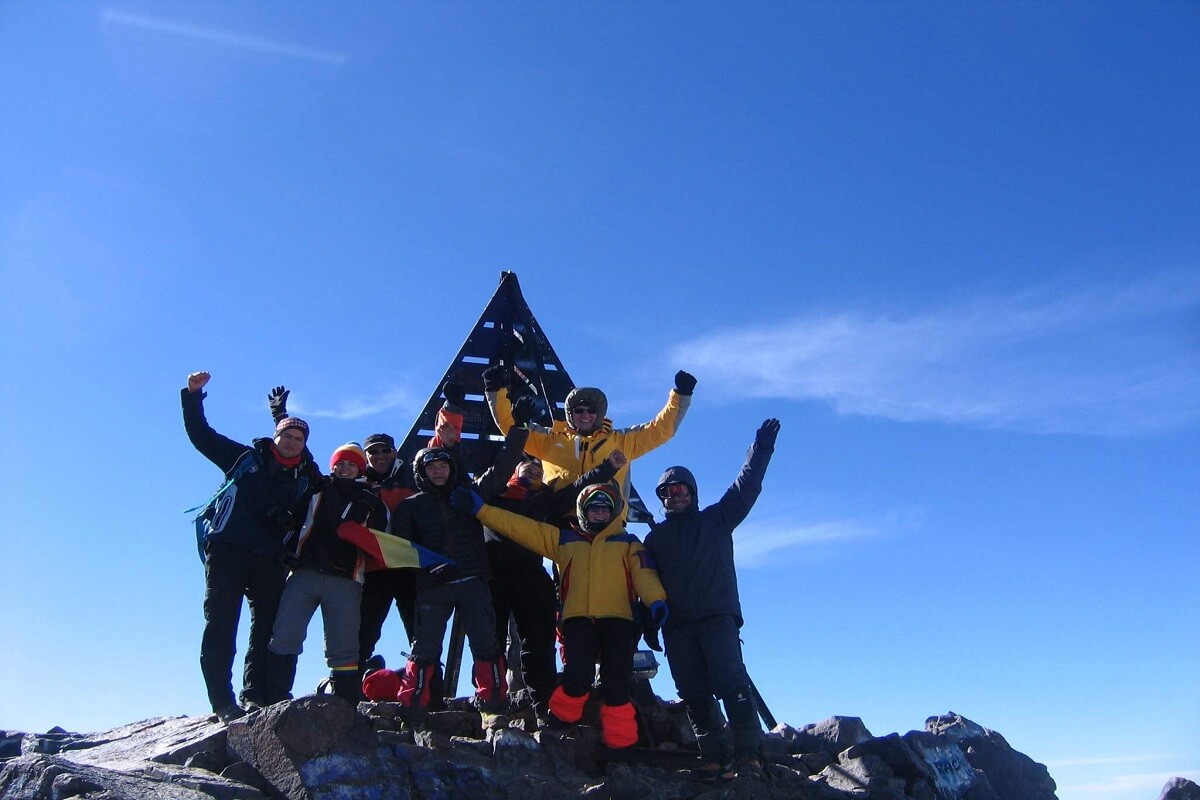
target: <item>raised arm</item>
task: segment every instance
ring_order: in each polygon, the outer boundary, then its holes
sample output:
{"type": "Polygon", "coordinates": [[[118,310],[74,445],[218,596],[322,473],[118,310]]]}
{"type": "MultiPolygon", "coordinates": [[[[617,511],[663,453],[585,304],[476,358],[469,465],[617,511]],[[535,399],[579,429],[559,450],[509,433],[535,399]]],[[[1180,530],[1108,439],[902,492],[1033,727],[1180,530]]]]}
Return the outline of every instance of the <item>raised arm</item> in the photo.
{"type": "Polygon", "coordinates": [[[185,430],[193,446],[227,475],[238,460],[250,448],[218,433],[209,425],[204,414],[203,401],[206,394],[203,390],[211,378],[210,373],[202,371],[189,374],[187,381],[187,387],[180,391],[185,430]]]}
{"type": "Polygon", "coordinates": [[[775,443],[781,424],[778,419],[771,418],[764,421],[756,433],[754,441],[749,449],[744,463],[736,479],[717,503],[705,510],[705,514],[711,513],[720,515],[721,525],[731,532],[748,514],[761,492],[763,479],[773,453],[775,443]]]}
{"type": "Polygon", "coordinates": [[[505,491],[509,479],[522,459],[523,449],[529,433],[527,429],[514,426],[508,430],[504,444],[498,453],[492,466],[474,481],[476,489],[485,501],[492,499],[505,491]]]}
{"type": "Polygon", "coordinates": [[[627,464],[628,460],[620,449],[613,451],[603,462],[582,475],[569,485],[560,488],[556,486],[550,487],[544,508],[538,510],[533,516],[548,520],[557,520],[575,515],[575,506],[578,495],[585,487],[598,483],[604,483],[612,480],[619,470],[627,464]]]}
{"type": "Polygon", "coordinates": [[[683,420],[690,405],[692,393],[697,380],[687,372],[679,371],[675,377],[675,386],[669,393],[667,403],[655,418],[647,423],[620,430],[620,446],[630,460],[636,459],[667,442],[674,436],[683,420]]]}

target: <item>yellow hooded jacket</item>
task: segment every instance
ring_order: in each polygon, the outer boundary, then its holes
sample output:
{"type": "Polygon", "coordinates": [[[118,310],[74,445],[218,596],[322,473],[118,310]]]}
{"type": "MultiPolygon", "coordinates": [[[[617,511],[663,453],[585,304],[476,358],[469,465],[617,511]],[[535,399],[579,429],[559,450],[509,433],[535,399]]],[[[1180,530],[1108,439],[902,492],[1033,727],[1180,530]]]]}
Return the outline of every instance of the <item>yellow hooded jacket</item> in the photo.
{"type": "MultiPolygon", "coordinates": [[[[673,437],[685,416],[692,397],[681,395],[672,389],[665,406],[651,422],[614,431],[611,420],[607,418],[591,433],[584,435],[569,427],[565,421],[555,420],[551,428],[529,423],[529,436],[524,448],[526,453],[542,460],[546,482],[558,477],[560,485],[568,484],[600,464],[615,450],[621,449],[630,462],[662,445],[673,437]]],[[[506,434],[513,425],[512,408],[506,388],[496,392],[486,392],[486,398],[500,432],[506,434]]],[[[629,463],[616,472],[613,479],[622,491],[623,498],[628,498],[630,489],[629,463]]],[[[623,521],[628,513],[627,504],[620,517],[623,521]]]]}
{"type": "Polygon", "coordinates": [[[633,619],[632,605],[639,599],[646,605],[667,598],[649,555],[637,537],[625,531],[623,521],[617,517],[602,531],[589,540],[586,535],[570,528],[561,529],[485,504],[476,515],[486,527],[555,562],[561,576],[559,590],[563,620],[576,617],[633,619]]]}

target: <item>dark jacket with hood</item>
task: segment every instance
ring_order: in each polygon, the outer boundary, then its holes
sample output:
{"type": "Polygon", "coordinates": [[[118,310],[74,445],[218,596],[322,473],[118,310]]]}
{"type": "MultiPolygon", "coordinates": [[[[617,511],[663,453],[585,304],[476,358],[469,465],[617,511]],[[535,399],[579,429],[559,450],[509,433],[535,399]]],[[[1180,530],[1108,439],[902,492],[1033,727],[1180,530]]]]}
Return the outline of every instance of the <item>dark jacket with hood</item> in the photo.
{"type": "MultiPolygon", "coordinates": [[[[475,490],[485,501],[495,497],[505,490],[507,481],[521,460],[527,429],[514,426],[510,431],[492,467],[474,481],[462,474],[453,455],[441,448],[425,448],[417,453],[413,462],[414,478],[419,489],[418,493],[401,501],[392,514],[389,532],[419,544],[454,561],[456,578],[480,577],[486,580],[491,576],[481,523],[472,515],[455,510],[450,503],[449,495],[457,487],[466,486],[475,490]],[[420,467],[422,456],[434,450],[442,450],[451,464],[451,475],[442,487],[433,486],[420,467]]],[[[423,572],[418,575],[417,590],[439,584],[439,579],[423,572]]]]}
{"type": "Polygon", "coordinates": [[[350,542],[339,537],[338,529],[343,522],[352,522],[378,530],[386,529],[388,519],[387,509],[382,500],[374,494],[364,479],[337,478],[332,476],[325,479],[319,491],[310,501],[306,518],[298,534],[289,541],[285,557],[296,568],[352,579],[360,583],[364,580],[366,562],[361,550],[350,542]]]}
{"type": "Polygon", "coordinates": [[[185,430],[194,447],[219,468],[228,478],[243,459],[250,459],[249,467],[221,495],[213,511],[210,527],[209,541],[235,544],[261,556],[277,557],[281,554],[285,537],[303,521],[303,510],[322,475],[312,462],[302,455],[295,466],[285,466],[276,459],[271,438],[256,438],[250,446],[236,442],[216,432],[207,422],[203,408],[204,391],[191,392],[184,388],[181,397],[185,430]]]}
{"type": "Polygon", "coordinates": [[[677,466],[666,469],[658,483],[658,487],[671,483],[684,483],[690,488],[692,505],[683,511],[667,513],[664,521],[653,524],[645,539],[645,547],[651,554],[666,592],[670,609],[667,628],[719,615],[733,615],[740,627],[743,621],[734,562],[732,532],[747,515],[761,492],[763,478],[774,447],[756,443],[751,446],[738,477],[717,503],[700,510],[695,478],[687,468],[677,466]]]}
{"type": "MultiPolygon", "coordinates": [[[[562,487],[557,479],[531,487],[523,485],[516,476],[512,477],[502,493],[489,502],[496,507],[538,521],[560,526],[567,526],[576,515],[576,499],[584,487],[611,481],[616,471],[607,460],[570,483],[562,487]]],[[[543,556],[484,526],[485,540],[493,574],[498,576],[503,573],[524,574],[530,569],[543,570],[543,556]]]]}

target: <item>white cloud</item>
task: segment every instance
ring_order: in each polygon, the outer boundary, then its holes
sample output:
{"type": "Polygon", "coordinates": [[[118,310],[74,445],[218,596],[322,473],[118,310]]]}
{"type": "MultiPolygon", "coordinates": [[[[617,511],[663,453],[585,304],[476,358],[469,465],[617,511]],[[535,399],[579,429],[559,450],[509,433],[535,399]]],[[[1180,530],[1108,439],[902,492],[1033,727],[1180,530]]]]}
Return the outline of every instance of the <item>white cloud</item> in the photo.
{"type": "Polygon", "coordinates": [[[823,545],[836,544],[848,541],[879,537],[902,527],[909,527],[911,523],[903,523],[894,518],[874,522],[859,520],[836,520],[797,526],[793,523],[784,523],[782,519],[776,524],[769,520],[757,520],[739,527],[734,537],[735,552],[739,568],[751,568],[779,563],[779,559],[788,551],[810,550],[823,545]]]}
{"type": "Polygon", "coordinates": [[[101,15],[101,21],[105,23],[170,35],[263,54],[279,56],[341,67],[348,58],[342,53],[323,51],[289,43],[244,35],[229,31],[201,26],[189,23],[158,19],[107,8],[101,15]]]}
{"type": "Polygon", "coordinates": [[[327,418],[348,421],[360,419],[399,408],[403,417],[416,415],[422,406],[423,401],[417,399],[408,389],[396,389],[368,398],[348,398],[331,407],[307,407],[298,402],[289,402],[289,411],[303,418],[327,418]]]}
{"type": "Polygon", "coordinates": [[[936,421],[1048,433],[1119,435],[1184,427],[1200,419],[1200,357],[1195,324],[1200,315],[1200,275],[1173,274],[1133,286],[1068,292],[1039,291],[897,318],[851,312],[808,316],[750,328],[725,330],[681,344],[672,353],[672,361],[697,373],[712,390],[730,395],[826,401],[840,413],[885,417],[902,421],[936,421]]]}

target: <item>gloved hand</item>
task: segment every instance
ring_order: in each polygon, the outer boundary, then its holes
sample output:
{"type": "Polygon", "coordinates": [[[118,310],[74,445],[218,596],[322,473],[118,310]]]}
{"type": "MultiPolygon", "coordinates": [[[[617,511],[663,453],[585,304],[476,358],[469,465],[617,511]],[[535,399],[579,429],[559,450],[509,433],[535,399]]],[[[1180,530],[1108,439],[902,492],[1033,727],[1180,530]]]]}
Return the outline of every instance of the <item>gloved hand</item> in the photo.
{"type": "Polygon", "coordinates": [[[452,380],[447,380],[442,387],[442,393],[449,402],[456,405],[461,405],[465,398],[465,391],[461,385],[452,380]]]}
{"type": "Polygon", "coordinates": [[[685,396],[690,396],[692,395],[697,382],[696,378],[686,371],[680,370],[675,374],[675,389],[678,394],[685,396]]]}
{"type": "Polygon", "coordinates": [[[650,606],[651,617],[656,626],[661,628],[665,623],[668,617],[668,607],[665,601],[660,600],[653,602],[650,606]]]}
{"type": "Polygon", "coordinates": [[[762,423],[755,436],[755,443],[759,446],[768,446],[773,448],[778,433],[781,427],[780,420],[773,418],[769,418],[762,423]]]}
{"type": "Polygon", "coordinates": [[[512,406],[512,415],[515,425],[523,427],[533,420],[538,414],[538,410],[536,400],[529,394],[518,399],[512,406]]]}
{"type": "Polygon", "coordinates": [[[489,392],[494,391],[498,391],[507,387],[511,379],[511,368],[505,365],[495,365],[483,371],[481,377],[482,377],[484,390],[489,392]]]}
{"type": "Polygon", "coordinates": [[[451,492],[450,497],[451,506],[456,510],[473,516],[477,514],[482,507],[483,503],[482,499],[475,491],[464,486],[460,486],[451,492]]]}
{"type": "Polygon", "coordinates": [[[268,395],[268,403],[273,419],[277,423],[287,417],[286,404],[290,391],[281,385],[274,388],[268,395]]]}
{"type": "Polygon", "coordinates": [[[457,567],[453,564],[442,563],[429,568],[428,573],[430,576],[442,583],[448,583],[458,579],[460,577],[457,567]]]}
{"type": "Polygon", "coordinates": [[[648,647],[652,650],[658,652],[663,652],[663,647],[661,643],[658,627],[651,625],[645,625],[642,630],[642,637],[648,647]]]}

